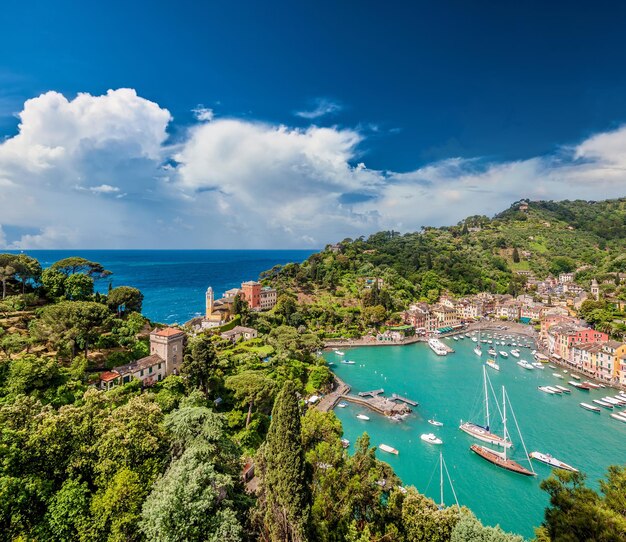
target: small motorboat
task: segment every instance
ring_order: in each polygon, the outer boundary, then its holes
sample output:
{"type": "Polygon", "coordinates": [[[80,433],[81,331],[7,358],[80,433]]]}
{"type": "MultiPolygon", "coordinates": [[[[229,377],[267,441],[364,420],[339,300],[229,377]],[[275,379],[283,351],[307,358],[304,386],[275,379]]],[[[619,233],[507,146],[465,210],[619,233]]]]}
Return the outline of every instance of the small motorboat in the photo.
{"type": "Polygon", "coordinates": [[[573,379],[578,380],[580,380],[581,377],[579,375],[572,373],[570,375],[573,379]]]}
{"type": "Polygon", "coordinates": [[[543,392],[550,394],[555,394],[556,392],[549,386],[538,386],[538,389],[543,392]]]}
{"type": "Polygon", "coordinates": [[[348,448],[350,445],[350,441],[347,439],[343,438],[342,437],[341,442],[343,448],[348,448]]]}
{"type": "Polygon", "coordinates": [[[489,355],[494,356],[498,355],[497,354],[496,350],[492,348],[491,347],[488,351],[489,355]]]}
{"type": "Polygon", "coordinates": [[[397,455],[399,454],[398,450],[388,445],[384,444],[380,444],[379,447],[379,449],[388,453],[389,453],[397,455]]]}
{"type": "Polygon", "coordinates": [[[428,423],[434,426],[440,427],[444,425],[443,423],[438,421],[434,419],[430,419],[429,418],[428,423]]]}
{"type": "Polygon", "coordinates": [[[557,378],[561,379],[565,378],[559,373],[552,373],[552,377],[553,376],[557,378]]]}
{"type": "Polygon", "coordinates": [[[591,405],[587,403],[582,402],[578,404],[585,409],[593,412],[600,413],[601,411],[601,409],[600,408],[593,405],[591,405]]]}
{"type": "Polygon", "coordinates": [[[354,365],[355,363],[355,361],[349,360],[342,360],[342,363],[345,364],[354,365]]]}
{"type": "Polygon", "coordinates": [[[549,465],[553,467],[574,472],[578,472],[579,470],[553,457],[549,454],[544,454],[540,452],[535,451],[530,453],[529,456],[534,459],[549,465]]]}
{"type": "Polygon", "coordinates": [[[616,413],[610,413],[610,416],[615,419],[622,422],[626,423],[626,414],[616,413]]]}
{"type": "Polygon", "coordinates": [[[429,433],[427,434],[422,434],[420,437],[422,441],[432,444],[440,445],[443,441],[434,434],[433,433],[429,433]]]}
{"type": "Polygon", "coordinates": [[[511,355],[517,358],[521,357],[520,356],[520,354],[518,350],[511,350],[511,355]]]}
{"type": "Polygon", "coordinates": [[[583,382],[591,388],[594,389],[599,389],[600,387],[598,384],[588,381],[583,382]]]}
{"type": "Polygon", "coordinates": [[[516,363],[519,365],[519,366],[528,370],[533,370],[534,368],[530,363],[525,360],[521,360],[516,363]]]}
{"type": "Polygon", "coordinates": [[[562,390],[558,389],[557,387],[551,386],[545,386],[549,389],[555,394],[561,395],[563,393],[562,390]]]}
{"type": "Polygon", "coordinates": [[[537,369],[544,370],[544,367],[542,363],[538,362],[532,362],[531,364],[537,369]]]}
{"type": "Polygon", "coordinates": [[[486,365],[491,368],[497,371],[500,371],[500,367],[499,365],[496,361],[492,359],[489,359],[486,361],[486,365]]]}
{"type": "Polygon", "coordinates": [[[564,386],[559,385],[555,385],[554,387],[560,390],[565,393],[571,393],[571,390],[568,388],[564,386]]]}
{"type": "Polygon", "coordinates": [[[347,403],[342,401],[343,402],[338,403],[337,406],[339,408],[345,408],[349,405],[347,403]]]}
{"type": "Polygon", "coordinates": [[[499,351],[500,356],[504,358],[508,358],[508,353],[505,351],[499,351]]]}
{"type": "Polygon", "coordinates": [[[361,420],[365,421],[369,421],[371,419],[366,415],[362,414],[358,414],[356,417],[361,420]]]}
{"type": "Polygon", "coordinates": [[[480,347],[481,346],[476,346],[473,351],[476,355],[480,356],[482,355],[482,351],[480,347]]]}
{"type": "Polygon", "coordinates": [[[552,364],[549,364],[548,367],[554,370],[558,369],[556,368],[558,367],[552,364]]]}
{"type": "Polygon", "coordinates": [[[340,356],[344,356],[346,354],[342,351],[338,350],[334,350],[334,352],[335,354],[340,356]]]}
{"type": "Polygon", "coordinates": [[[614,407],[613,405],[602,400],[598,399],[593,399],[592,402],[603,407],[607,409],[613,409],[614,407]]]}

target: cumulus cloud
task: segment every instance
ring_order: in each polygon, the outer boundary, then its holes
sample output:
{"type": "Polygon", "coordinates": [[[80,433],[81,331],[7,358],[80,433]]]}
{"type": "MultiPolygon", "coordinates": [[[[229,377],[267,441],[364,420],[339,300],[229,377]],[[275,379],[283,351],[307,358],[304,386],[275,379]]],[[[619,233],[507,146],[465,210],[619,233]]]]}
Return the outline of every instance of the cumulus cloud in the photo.
{"type": "Polygon", "coordinates": [[[626,127],[593,136],[574,146],[560,148],[550,155],[509,162],[488,162],[482,159],[450,158],[406,172],[372,170],[363,161],[362,147],[367,141],[367,132],[360,129],[307,127],[296,128],[241,119],[214,119],[212,110],[196,108],[197,121],[174,148],[167,144],[167,130],[172,118],[166,109],[137,95],[133,89],[118,89],[97,97],[81,93],[72,100],[52,91],[24,103],[17,135],[0,142],[0,247],[25,248],[114,247],[131,248],[210,248],[317,247],[345,237],[363,236],[381,229],[415,230],[424,225],[452,224],[469,214],[494,214],[522,197],[549,199],[575,198],[598,199],[625,195],[626,183],[626,127]]]}
{"type": "Polygon", "coordinates": [[[313,109],[309,110],[304,110],[295,112],[295,115],[305,119],[309,119],[310,120],[315,119],[338,112],[342,109],[342,105],[327,99],[320,98],[315,101],[313,109]]]}

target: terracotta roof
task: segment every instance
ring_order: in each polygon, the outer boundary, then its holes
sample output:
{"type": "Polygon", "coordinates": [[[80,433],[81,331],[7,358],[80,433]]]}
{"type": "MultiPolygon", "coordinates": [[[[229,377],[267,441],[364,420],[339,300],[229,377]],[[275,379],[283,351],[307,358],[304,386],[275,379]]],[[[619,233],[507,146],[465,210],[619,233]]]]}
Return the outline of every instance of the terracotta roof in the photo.
{"type": "Polygon", "coordinates": [[[126,365],[115,367],[113,371],[117,371],[120,375],[128,373],[132,373],[142,369],[145,369],[158,364],[159,363],[164,363],[164,360],[157,354],[153,354],[155,355],[148,356],[132,362],[126,365]]]}
{"type": "Polygon", "coordinates": [[[176,335],[184,333],[182,330],[175,328],[169,327],[158,331],[154,332],[157,336],[167,337],[176,336],[176,335]]]}
{"type": "Polygon", "coordinates": [[[118,378],[121,376],[118,372],[114,371],[106,371],[102,373],[101,372],[100,379],[102,381],[108,382],[118,378]]]}

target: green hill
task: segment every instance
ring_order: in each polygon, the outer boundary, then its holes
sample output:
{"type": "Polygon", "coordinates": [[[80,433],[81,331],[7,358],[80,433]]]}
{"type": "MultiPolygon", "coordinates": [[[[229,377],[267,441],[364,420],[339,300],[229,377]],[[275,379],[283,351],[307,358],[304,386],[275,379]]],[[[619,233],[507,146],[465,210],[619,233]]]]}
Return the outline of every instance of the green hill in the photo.
{"type": "MultiPolygon", "coordinates": [[[[394,231],[379,232],[367,238],[346,239],[311,256],[303,263],[276,267],[262,275],[263,279],[286,291],[297,293],[302,301],[314,293],[317,300],[330,296],[342,306],[370,305],[372,295],[383,298],[374,300],[389,310],[398,310],[410,301],[418,299],[434,301],[444,289],[458,295],[489,291],[495,293],[517,293],[522,290],[524,280],[516,271],[530,271],[538,278],[574,271],[580,285],[586,286],[594,276],[601,280],[626,270],[626,198],[598,202],[576,201],[519,201],[495,217],[471,216],[454,226],[435,228],[427,227],[418,232],[402,234],[394,231]],[[366,287],[366,280],[381,277],[384,285],[380,292],[366,287]]],[[[621,287],[615,286],[616,294],[622,294],[621,287]]]]}

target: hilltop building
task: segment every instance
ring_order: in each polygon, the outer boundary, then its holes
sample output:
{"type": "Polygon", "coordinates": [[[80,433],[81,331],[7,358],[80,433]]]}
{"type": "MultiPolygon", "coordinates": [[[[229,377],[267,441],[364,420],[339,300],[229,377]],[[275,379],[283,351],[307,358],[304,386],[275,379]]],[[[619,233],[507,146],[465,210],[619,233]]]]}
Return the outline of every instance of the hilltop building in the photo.
{"type": "Polygon", "coordinates": [[[183,360],[183,353],[186,336],[182,330],[170,327],[160,330],[154,330],[150,335],[150,355],[125,365],[119,366],[102,373],[100,379],[100,388],[109,389],[117,385],[128,383],[135,378],[141,381],[143,387],[151,386],[172,374],[178,374],[183,360]]]}

